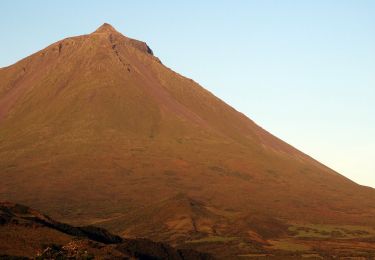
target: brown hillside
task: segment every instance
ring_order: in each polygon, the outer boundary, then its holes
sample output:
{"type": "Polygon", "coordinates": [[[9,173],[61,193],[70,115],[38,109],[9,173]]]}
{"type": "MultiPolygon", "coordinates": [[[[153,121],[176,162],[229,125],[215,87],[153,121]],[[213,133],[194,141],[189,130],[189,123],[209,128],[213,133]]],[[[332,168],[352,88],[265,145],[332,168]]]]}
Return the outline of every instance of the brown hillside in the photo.
{"type": "Polygon", "coordinates": [[[152,260],[162,259],[181,260],[194,260],[198,259],[213,260],[214,258],[207,254],[197,252],[192,250],[178,249],[173,248],[165,244],[159,243],[144,239],[124,239],[110,233],[104,229],[93,226],[75,227],[64,223],[58,222],[38,212],[23,205],[6,202],[0,202],[0,259],[23,259],[93,259],[152,260]]]}
{"type": "MultiPolygon", "coordinates": [[[[8,67],[0,69],[0,198],[27,204],[42,210],[55,218],[76,224],[100,224],[127,236],[140,236],[180,244],[204,237],[234,237],[243,239],[247,244],[287,235],[288,227],[300,224],[375,226],[375,190],[361,186],[340,175],[275,137],[193,81],[174,72],[162,64],[146,43],[123,36],[107,23],[91,34],[64,39],[8,67]]],[[[208,251],[216,251],[209,246],[208,251]]],[[[249,249],[245,246],[241,252],[249,249]]]]}

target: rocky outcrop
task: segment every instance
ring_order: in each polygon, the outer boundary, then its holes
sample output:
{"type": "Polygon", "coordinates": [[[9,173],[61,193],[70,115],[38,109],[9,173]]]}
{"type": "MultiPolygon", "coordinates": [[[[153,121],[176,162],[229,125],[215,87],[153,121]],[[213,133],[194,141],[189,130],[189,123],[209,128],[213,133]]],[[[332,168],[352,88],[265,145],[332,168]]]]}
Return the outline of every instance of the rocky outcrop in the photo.
{"type": "MultiPolygon", "coordinates": [[[[29,241],[24,241],[33,245],[38,253],[34,256],[28,255],[22,256],[13,256],[0,251],[0,259],[104,259],[169,259],[173,260],[206,259],[214,259],[210,255],[187,249],[176,249],[164,243],[155,242],[145,239],[125,239],[113,234],[102,228],[91,226],[76,227],[65,223],[58,222],[39,212],[23,205],[6,202],[0,202],[0,228],[10,228],[21,227],[35,236],[28,236],[29,241]],[[42,233],[37,232],[42,229],[46,229],[56,231],[56,237],[61,233],[71,236],[71,241],[63,245],[56,242],[52,239],[50,244],[38,244],[34,241],[38,241],[42,233]]],[[[0,243],[7,243],[12,248],[12,242],[16,248],[18,243],[8,240],[3,242],[0,235],[0,243]]],[[[12,237],[23,236],[23,234],[17,234],[17,231],[13,231],[12,237]]]]}

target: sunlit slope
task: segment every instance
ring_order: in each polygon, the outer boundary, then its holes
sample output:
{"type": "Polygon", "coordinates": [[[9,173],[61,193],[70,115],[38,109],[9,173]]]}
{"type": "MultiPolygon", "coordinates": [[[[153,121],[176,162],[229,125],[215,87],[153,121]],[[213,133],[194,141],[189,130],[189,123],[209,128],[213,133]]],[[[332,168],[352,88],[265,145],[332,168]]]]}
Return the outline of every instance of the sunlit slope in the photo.
{"type": "Polygon", "coordinates": [[[274,228],[274,235],[280,235],[284,224],[294,222],[375,225],[375,190],[356,184],[317,162],[274,136],[194,82],[165,67],[145,43],[125,37],[106,23],[93,33],[59,41],[11,66],[0,69],[0,198],[28,204],[60,219],[78,224],[101,223],[113,230],[133,236],[141,235],[164,240],[188,239],[197,234],[226,234],[245,236],[250,230],[265,236],[274,228]],[[266,224],[257,229],[255,222],[271,219],[277,224],[266,224]],[[249,224],[250,215],[254,221],[249,224]],[[150,218],[142,218],[145,213],[150,218]]]}

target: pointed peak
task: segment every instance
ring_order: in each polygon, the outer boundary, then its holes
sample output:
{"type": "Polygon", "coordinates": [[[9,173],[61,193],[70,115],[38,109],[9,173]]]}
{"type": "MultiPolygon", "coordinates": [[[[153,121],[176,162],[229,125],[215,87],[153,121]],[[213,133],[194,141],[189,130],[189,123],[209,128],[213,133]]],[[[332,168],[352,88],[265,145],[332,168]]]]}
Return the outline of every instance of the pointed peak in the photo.
{"type": "Polygon", "coordinates": [[[107,23],[105,23],[99,27],[94,33],[110,33],[117,32],[115,28],[111,25],[107,23]]]}

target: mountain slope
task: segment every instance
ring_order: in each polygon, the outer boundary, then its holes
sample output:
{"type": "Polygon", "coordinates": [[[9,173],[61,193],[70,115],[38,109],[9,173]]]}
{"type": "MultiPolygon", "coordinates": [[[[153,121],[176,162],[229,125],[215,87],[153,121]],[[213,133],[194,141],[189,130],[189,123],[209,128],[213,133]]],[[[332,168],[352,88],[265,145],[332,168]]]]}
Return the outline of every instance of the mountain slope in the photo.
{"type": "Polygon", "coordinates": [[[145,236],[178,244],[196,237],[216,235],[242,237],[253,240],[253,232],[266,240],[269,232],[276,237],[285,234],[288,225],[303,223],[375,226],[375,190],[354,183],[280,140],[194,82],[165,67],[145,43],[124,36],[106,23],[91,34],[64,39],[8,67],[0,69],[0,198],[27,204],[40,209],[54,217],[75,224],[101,224],[125,235],[145,236]],[[152,222],[143,218],[143,213],[160,211],[152,222]],[[247,219],[269,223],[260,228],[247,219]],[[200,228],[193,225],[195,218],[204,221],[200,228]],[[138,225],[150,229],[145,233],[136,230],[138,225]],[[199,209],[195,211],[189,202],[195,202],[199,209]],[[131,223],[120,219],[135,219],[131,223]]]}

